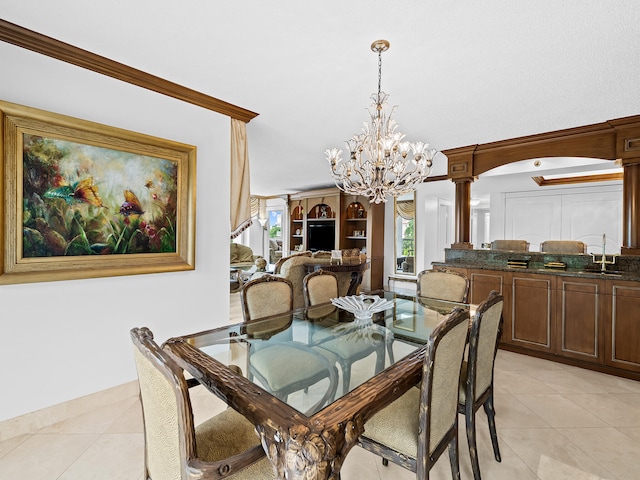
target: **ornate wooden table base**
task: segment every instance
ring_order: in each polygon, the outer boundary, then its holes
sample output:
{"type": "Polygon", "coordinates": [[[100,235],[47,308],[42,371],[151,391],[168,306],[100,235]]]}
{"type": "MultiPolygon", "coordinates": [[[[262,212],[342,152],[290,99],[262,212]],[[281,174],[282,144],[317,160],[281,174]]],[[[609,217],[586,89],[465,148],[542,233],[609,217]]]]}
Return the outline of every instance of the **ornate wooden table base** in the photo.
{"type": "MultiPolygon", "coordinates": [[[[426,348],[423,344],[434,327],[458,304],[440,301],[435,306],[414,298],[388,292],[384,296],[393,300],[393,307],[380,316],[379,323],[361,324],[362,331],[345,330],[350,312],[341,309],[340,315],[318,315],[328,305],[321,305],[284,314],[289,323],[272,335],[252,336],[245,332],[249,323],[233,325],[168,340],[163,347],[179,365],[210,391],[244,416],[255,425],[265,451],[279,478],[293,480],[337,480],[345,458],[364,431],[366,422],[377,412],[401,396],[420,381],[426,348]],[[403,355],[392,355],[380,366],[371,356],[370,369],[362,369],[360,382],[325,406],[312,407],[307,415],[305,396],[292,395],[290,399],[279,399],[244,376],[254,355],[290,342],[314,351],[344,341],[354,348],[362,341],[369,349],[374,338],[386,345],[390,340],[403,355]],[[368,335],[367,327],[376,327],[377,336],[368,335]]],[[[286,375],[304,374],[304,364],[275,356],[273,366],[286,375]]],[[[250,322],[256,332],[264,331],[279,317],[269,317],[250,322]]],[[[312,396],[325,386],[312,384],[312,396]]],[[[341,266],[353,269],[358,274],[364,266],[341,266]]],[[[336,310],[330,305],[329,313],[336,310]]],[[[309,396],[309,403],[316,402],[309,396]]]]}
{"type": "Polygon", "coordinates": [[[365,422],[374,414],[399,397],[420,381],[425,347],[421,347],[386,370],[384,375],[377,375],[337,400],[328,407],[309,417],[264,391],[252,382],[211,358],[190,344],[180,339],[170,339],[164,347],[178,363],[208,389],[246,417],[255,424],[265,450],[277,473],[277,478],[293,480],[337,480],[344,460],[363,432],[365,422]]]}

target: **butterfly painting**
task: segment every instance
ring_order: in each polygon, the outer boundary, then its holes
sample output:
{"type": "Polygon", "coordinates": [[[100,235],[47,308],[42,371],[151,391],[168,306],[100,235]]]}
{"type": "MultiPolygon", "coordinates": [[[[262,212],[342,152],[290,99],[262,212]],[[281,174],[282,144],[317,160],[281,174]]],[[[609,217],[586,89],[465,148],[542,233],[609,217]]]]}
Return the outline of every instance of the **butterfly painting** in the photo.
{"type": "Polygon", "coordinates": [[[125,201],[122,205],[120,209],[120,213],[126,217],[133,215],[141,215],[145,212],[142,209],[140,202],[136,195],[130,190],[125,190],[124,193],[125,201]]]}
{"type": "Polygon", "coordinates": [[[77,202],[87,203],[99,207],[104,207],[101,199],[98,193],[98,187],[93,184],[93,177],[88,177],[88,178],[81,180],[70,185],[63,185],[51,188],[44,193],[42,197],[51,199],[60,198],[64,200],[69,204],[77,202]]]}
{"type": "Polygon", "coordinates": [[[127,254],[177,253],[177,228],[181,223],[177,212],[179,171],[186,171],[183,161],[98,146],[51,137],[23,134],[22,149],[23,171],[23,238],[21,255],[26,258],[74,256],[105,256],[127,254]]]}
{"type": "Polygon", "coordinates": [[[8,284],[193,270],[195,263],[195,208],[196,150],[195,146],[8,103],[0,100],[0,112],[2,161],[3,227],[0,269],[0,286],[8,284]]]}

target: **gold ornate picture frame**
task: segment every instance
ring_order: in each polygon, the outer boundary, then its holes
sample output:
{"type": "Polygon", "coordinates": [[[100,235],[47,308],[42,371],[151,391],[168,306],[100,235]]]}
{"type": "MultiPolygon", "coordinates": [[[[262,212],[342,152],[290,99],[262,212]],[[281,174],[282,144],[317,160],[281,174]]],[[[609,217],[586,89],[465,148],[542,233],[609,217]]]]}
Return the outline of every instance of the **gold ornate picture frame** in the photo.
{"type": "Polygon", "coordinates": [[[188,270],[195,269],[195,203],[196,147],[28,107],[0,101],[0,116],[2,159],[0,181],[3,200],[0,212],[2,224],[0,285],[188,270]]]}

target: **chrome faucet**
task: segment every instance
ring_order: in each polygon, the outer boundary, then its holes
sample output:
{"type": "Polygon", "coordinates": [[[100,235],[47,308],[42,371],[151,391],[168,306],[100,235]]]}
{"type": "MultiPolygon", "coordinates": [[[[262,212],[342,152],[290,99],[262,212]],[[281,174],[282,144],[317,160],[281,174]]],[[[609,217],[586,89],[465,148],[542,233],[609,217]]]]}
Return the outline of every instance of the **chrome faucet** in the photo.
{"type": "Polygon", "coordinates": [[[607,256],[605,252],[606,246],[606,234],[603,234],[602,239],[602,252],[600,260],[596,260],[596,254],[591,253],[593,263],[600,264],[601,266],[600,272],[606,272],[606,265],[612,265],[616,263],[616,259],[620,254],[611,254],[611,261],[607,260],[607,256]]]}

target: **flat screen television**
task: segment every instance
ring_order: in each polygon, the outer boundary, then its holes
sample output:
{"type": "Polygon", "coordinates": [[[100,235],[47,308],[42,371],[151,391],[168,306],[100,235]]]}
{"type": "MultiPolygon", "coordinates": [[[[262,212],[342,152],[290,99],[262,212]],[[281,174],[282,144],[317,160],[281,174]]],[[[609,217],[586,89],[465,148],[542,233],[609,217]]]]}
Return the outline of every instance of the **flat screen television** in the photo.
{"type": "Polygon", "coordinates": [[[308,228],[308,239],[307,246],[310,251],[316,251],[320,250],[325,251],[330,251],[335,249],[335,224],[334,220],[329,222],[318,222],[316,223],[308,222],[307,226],[308,228]]]}

